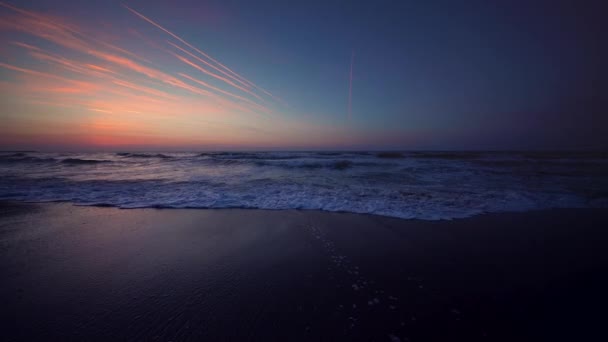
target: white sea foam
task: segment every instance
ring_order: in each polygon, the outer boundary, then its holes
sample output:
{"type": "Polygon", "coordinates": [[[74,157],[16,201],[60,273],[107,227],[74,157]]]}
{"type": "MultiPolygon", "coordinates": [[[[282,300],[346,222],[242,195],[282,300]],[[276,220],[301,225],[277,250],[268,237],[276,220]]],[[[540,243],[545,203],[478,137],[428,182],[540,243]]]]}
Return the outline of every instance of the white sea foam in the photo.
{"type": "Polygon", "coordinates": [[[466,217],[485,212],[521,211],[559,207],[608,207],[608,158],[604,155],[574,154],[476,153],[390,153],[386,154],[346,152],[198,153],[102,153],[78,154],[35,153],[0,153],[0,199],[35,201],[69,201],[82,205],[108,205],[126,208],[153,207],[190,208],[314,209],[432,220],[466,217]]]}

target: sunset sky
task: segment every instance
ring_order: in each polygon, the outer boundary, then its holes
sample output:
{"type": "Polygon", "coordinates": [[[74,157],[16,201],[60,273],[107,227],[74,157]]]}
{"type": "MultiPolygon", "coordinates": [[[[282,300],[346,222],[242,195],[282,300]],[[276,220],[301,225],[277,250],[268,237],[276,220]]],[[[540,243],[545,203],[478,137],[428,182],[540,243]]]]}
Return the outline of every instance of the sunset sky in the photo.
{"type": "Polygon", "coordinates": [[[551,1],[367,1],[253,1],[161,0],[103,1],[24,0],[0,3],[0,149],[85,150],[153,149],[164,150],[233,149],[444,149],[608,148],[607,87],[604,13],[599,2],[551,1]]]}

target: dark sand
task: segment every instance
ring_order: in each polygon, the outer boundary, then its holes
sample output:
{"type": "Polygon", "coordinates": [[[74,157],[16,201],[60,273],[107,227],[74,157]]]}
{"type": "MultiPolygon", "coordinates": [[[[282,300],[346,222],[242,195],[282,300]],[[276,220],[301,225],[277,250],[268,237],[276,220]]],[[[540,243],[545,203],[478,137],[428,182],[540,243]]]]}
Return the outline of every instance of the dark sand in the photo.
{"type": "Polygon", "coordinates": [[[117,209],[73,206],[68,204],[3,204],[0,208],[0,293],[2,340],[122,340],[291,341],[302,340],[449,341],[595,341],[606,340],[608,269],[608,210],[582,209],[484,215],[468,219],[436,222],[393,219],[373,216],[307,211],[117,209]]]}

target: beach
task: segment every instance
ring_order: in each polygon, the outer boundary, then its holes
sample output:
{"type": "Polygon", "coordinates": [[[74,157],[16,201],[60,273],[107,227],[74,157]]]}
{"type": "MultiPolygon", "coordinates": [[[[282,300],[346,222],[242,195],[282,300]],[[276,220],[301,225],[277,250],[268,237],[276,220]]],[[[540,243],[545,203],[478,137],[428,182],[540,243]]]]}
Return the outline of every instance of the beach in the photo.
{"type": "Polygon", "coordinates": [[[136,1],[0,0],[0,315],[0,342],[77,341],[295,341],[479,342],[608,341],[608,117],[606,13],[599,1],[383,1],[136,1]]]}
{"type": "Polygon", "coordinates": [[[4,201],[0,207],[0,300],[2,304],[3,340],[145,340],[178,341],[272,340],[481,341],[599,340],[605,315],[608,256],[608,211],[604,209],[560,209],[514,213],[485,214],[463,219],[433,221],[407,220],[369,215],[290,210],[202,209],[129,209],[77,206],[67,203],[33,204],[4,201]]]}

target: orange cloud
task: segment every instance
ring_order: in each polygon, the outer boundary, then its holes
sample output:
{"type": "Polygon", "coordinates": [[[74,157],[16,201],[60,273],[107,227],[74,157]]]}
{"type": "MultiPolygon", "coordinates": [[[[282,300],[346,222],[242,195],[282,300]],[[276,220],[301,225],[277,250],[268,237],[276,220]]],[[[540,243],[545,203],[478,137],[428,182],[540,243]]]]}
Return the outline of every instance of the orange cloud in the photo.
{"type": "MultiPolygon", "coordinates": [[[[205,55],[206,60],[177,45],[168,43],[184,55],[156,46],[156,53],[172,58],[176,57],[180,62],[203,73],[195,77],[189,73],[162,69],[139,54],[106,41],[111,38],[76,26],[64,19],[17,8],[0,2],[0,6],[11,10],[10,15],[0,14],[0,30],[26,33],[25,37],[19,41],[9,41],[4,46],[21,54],[22,59],[10,59],[12,55],[0,56],[0,67],[10,71],[11,77],[0,82],[0,89],[14,99],[34,109],[26,124],[20,125],[12,131],[1,130],[17,139],[18,133],[34,142],[33,135],[52,137],[58,142],[78,142],[100,146],[139,144],[224,144],[228,141],[235,144],[248,143],[265,135],[247,126],[252,122],[269,123],[268,114],[274,114],[265,105],[269,100],[256,91],[255,85],[217,61],[205,55]],[[52,127],[52,133],[44,133],[48,127],[52,127]]],[[[17,122],[26,123],[26,118],[15,118],[17,122]]],[[[193,51],[203,52],[186,43],[193,51]]]]}

